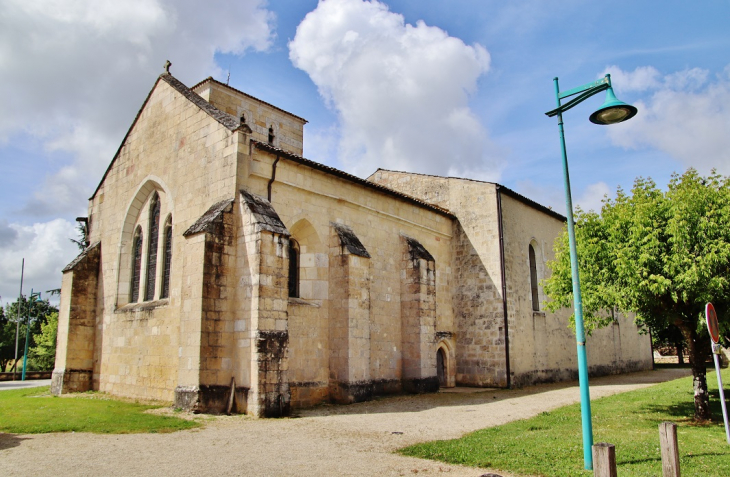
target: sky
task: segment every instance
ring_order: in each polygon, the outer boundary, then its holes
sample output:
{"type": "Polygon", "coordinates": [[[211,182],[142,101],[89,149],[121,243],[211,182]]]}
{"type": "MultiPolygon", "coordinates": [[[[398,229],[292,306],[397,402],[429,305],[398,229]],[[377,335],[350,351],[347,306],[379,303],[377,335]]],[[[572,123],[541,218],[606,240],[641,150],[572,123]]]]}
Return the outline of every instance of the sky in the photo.
{"type": "Polygon", "coordinates": [[[87,215],[88,201],[167,59],[173,63],[170,72],[189,87],[209,76],[306,119],[303,156],[366,178],[378,168],[495,181],[564,214],[564,192],[557,121],[543,113],[556,107],[554,77],[558,77],[561,92],[610,74],[617,97],[639,108],[636,118],[614,126],[596,126],[586,118],[604,102],[602,93],[564,114],[573,201],[584,209],[600,209],[602,197],[630,187],[636,177],[651,177],[663,188],[674,174],[692,167],[707,175],[713,169],[730,176],[730,1],[540,1],[452,0],[386,1],[340,0],[210,0],[204,3],[188,0],[5,0],[0,11],[0,84],[5,92],[0,103],[0,305],[16,300],[20,291],[21,260],[25,259],[23,293],[61,288],[61,269],[79,253],[75,217],[87,215]]]}

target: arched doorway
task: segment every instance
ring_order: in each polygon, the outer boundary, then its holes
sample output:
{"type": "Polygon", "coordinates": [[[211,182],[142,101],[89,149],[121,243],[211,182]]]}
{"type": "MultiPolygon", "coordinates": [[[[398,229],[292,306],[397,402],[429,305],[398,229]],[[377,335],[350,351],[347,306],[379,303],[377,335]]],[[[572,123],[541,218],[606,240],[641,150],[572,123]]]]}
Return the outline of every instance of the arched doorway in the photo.
{"type": "Polygon", "coordinates": [[[447,373],[446,366],[446,359],[443,348],[439,347],[437,351],[437,359],[436,364],[439,387],[446,387],[447,383],[446,378],[447,373]]]}

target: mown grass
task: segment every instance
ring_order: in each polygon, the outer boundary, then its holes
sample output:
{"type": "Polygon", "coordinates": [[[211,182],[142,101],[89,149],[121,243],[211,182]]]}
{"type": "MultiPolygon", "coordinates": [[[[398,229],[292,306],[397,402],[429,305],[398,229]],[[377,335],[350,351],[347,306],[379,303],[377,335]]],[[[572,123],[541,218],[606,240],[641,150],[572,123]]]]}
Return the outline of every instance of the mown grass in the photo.
{"type": "MultiPolygon", "coordinates": [[[[618,476],[656,476],[662,474],[658,426],[663,420],[678,424],[678,441],[682,474],[700,477],[730,476],[730,446],[726,441],[718,390],[714,369],[708,369],[708,382],[714,421],[706,424],[697,424],[692,421],[693,407],[692,378],[685,378],[634,391],[592,401],[594,442],[608,442],[615,445],[618,476]]],[[[458,464],[504,470],[512,473],[555,477],[568,476],[590,476],[592,471],[583,470],[583,455],[581,431],[580,406],[576,404],[540,414],[536,417],[474,432],[459,439],[424,443],[400,449],[401,454],[458,464]]],[[[730,370],[723,370],[723,383],[730,383],[730,370]]]]}
{"type": "Polygon", "coordinates": [[[161,407],[111,399],[97,393],[88,393],[61,398],[50,395],[49,387],[39,387],[0,391],[0,432],[20,434],[60,432],[123,433],[162,433],[188,429],[200,426],[199,422],[174,417],[145,413],[145,411],[161,407]]]}

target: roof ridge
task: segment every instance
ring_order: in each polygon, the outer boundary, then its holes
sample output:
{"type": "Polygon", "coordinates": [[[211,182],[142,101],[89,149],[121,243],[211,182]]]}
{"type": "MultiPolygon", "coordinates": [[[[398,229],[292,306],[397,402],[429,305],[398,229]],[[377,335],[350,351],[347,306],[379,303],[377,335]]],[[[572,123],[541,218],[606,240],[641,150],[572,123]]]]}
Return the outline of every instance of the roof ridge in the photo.
{"type": "Polygon", "coordinates": [[[457,218],[452,212],[445,208],[422,200],[418,198],[390,188],[377,183],[366,180],[354,175],[338,169],[303,157],[281,149],[266,143],[261,142],[251,138],[250,141],[255,147],[274,153],[283,155],[299,163],[324,172],[336,175],[349,181],[357,183],[369,188],[376,189],[406,200],[417,205],[425,207],[451,218],[457,218]]]}
{"type": "Polygon", "coordinates": [[[215,79],[211,75],[209,77],[190,87],[190,90],[194,90],[200,86],[208,82],[212,82],[243,95],[287,114],[303,121],[305,124],[309,122],[305,119],[268,102],[260,99],[247,93],[242,91],[227,84],[225,84],[215,79]]]}
{"type": "Polygon", "coordinates": [[[95,197],[117,159],[131,132],[134,128],[157,86],[162,79],[170,86],[199,108],[228,129],[234,131],[242,126],[239,119],[235,118],[231,115],[220,110],[205,100],[169,73],[164,73],[159,75],[146,97],[126,133],[94,192],[89,199],[90,200],[95,197]]]}
{"type": "Polygon", "coordinates": [[[525,204],[563,221],[568,220],[565,216],[557,212],[551,208],[543,205],[513,190],[508,187],[496,182],[484,181],[476,179],[458,177],[454,176],[441,176],[429,174],[403,171],[391,170],[382,168],[378,168],[369,178],[373,176],[380,171],[398,173],[396,174],[414,175],[439,178],[444,179],[453,179],[493,185],[498,189],[503,190],[505,194],[525,204]]]}

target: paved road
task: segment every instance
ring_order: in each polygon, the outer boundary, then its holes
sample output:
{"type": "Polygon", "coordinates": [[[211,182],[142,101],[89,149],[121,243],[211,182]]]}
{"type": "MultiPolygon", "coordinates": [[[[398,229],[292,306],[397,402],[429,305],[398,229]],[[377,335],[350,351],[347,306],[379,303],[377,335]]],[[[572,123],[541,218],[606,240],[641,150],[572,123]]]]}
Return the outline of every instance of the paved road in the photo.
{"type": "Polygon", "coordinates": [[[42,380],[10,381],[0,381],[0,391],[14,389],[33,387],[47,386],[51,384],[51,379],[40,379],[42,380]]]}

